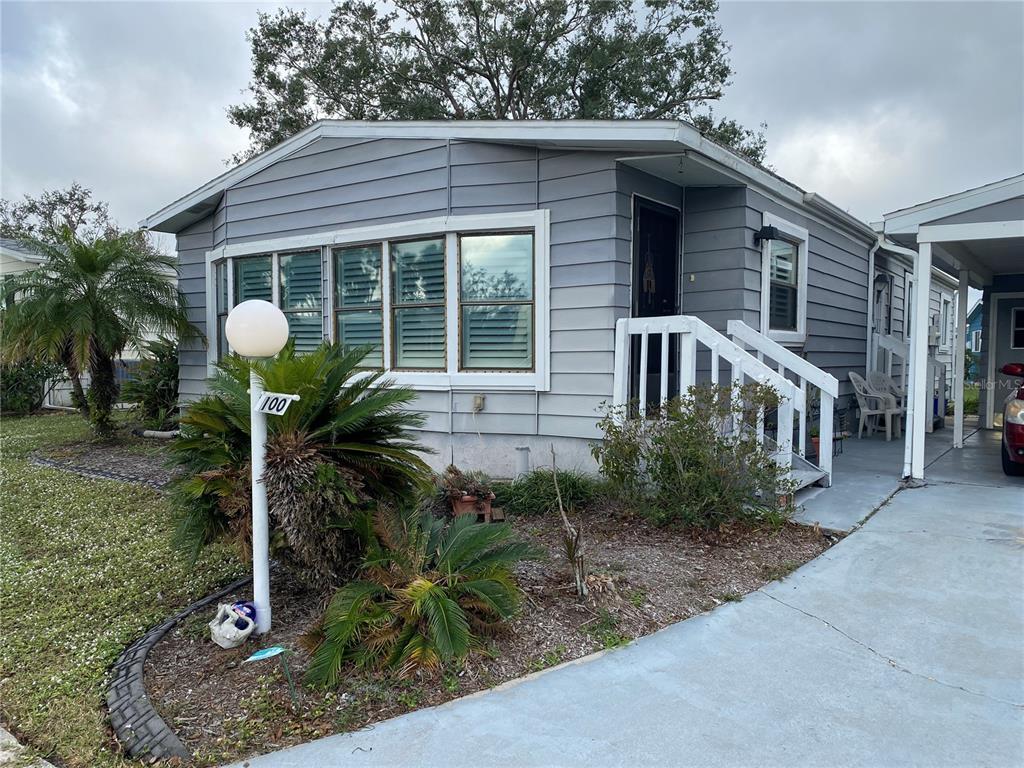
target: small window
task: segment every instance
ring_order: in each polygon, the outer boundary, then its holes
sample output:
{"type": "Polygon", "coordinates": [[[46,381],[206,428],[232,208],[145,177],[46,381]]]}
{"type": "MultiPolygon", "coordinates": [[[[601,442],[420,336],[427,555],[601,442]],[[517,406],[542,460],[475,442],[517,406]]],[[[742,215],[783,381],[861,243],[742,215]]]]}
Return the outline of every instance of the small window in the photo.
{"type": "Polygon", "coordinates": [[[798,331],[798,292],[799,288],[798,263],[799,255],[797,245],[783,240],[772,240],[770,244],[770,286],[769,309],[769,330],[788,331],[798,331]]]}
{"type": "Polygon", "coordinates": [[[1024,308],[1019,307],[1012,309],[1011,320],[1011,348],[1016,349],[1024,349],[1024,308]]]}
{"type": "Polygon", "coordinates": [[[273,300],[272,275],[272,267],[271,256],[263,256],[234,259],[234,299],[233,304],[255,299],[264,300],[269,302],[273,300]]]}
{"type": "Polygon", "coordinates": [[[216,262],[215,269],[216,313],[216,358],[219,362],[229,353],[225,332],[226,321],[229,310],[228,265],[225,261],[216,262]]]}
{"type": "Polygon", "coordinates": [[[294,338],[296,352],[308,352],[317,348],[323,340],[322,292],[321,277],[321,254],[319,250],[305,252],[281,254],[279,258],[279,284],[280,306],[288,321],[290,335],[294,338]]]}
{"type": "Polygon", "coordinates": [[[346,349],[369,345],[373,349],[362,362],[366,368],[383,368],[382,261],[381,245],[371,245],[335,249],[335,321],[338,342],[346,349]]]}
{"type": "Polygon", "coordinates": [[[952,300],[944,296],[941,301],[940,330],[940,345],[947,348],[951,345],[952,330],[951,326],[952,320],[952,300]]]}
{"type": "Polygon", "coordinates": [[[982,330],[974,330],[972,333],[972,343],[971,347],[973,352],[977,353],[981,353],[982,335],[982,330]]]}
{"type": "Polygon", "coordinates": [[[912,333],[912,324],[914,300],[914,289],[915,281],[908,272],[904,284],[904,336],[906,340],[910,340],[912,333]]]}
{"type": "Polygon", "coordinates": [[[460,368],[466,370],[531,370],[533,366],[533,276],[534,250],[532,233],[465,235],[459,239],[460,270],[460,368]]]}
{"type": "Polygon", "coordinates": [[[393,362],[394,369],[417,370],[446,370],[445,250],[443,238],[393,243],[391,247],[393,362]]]}

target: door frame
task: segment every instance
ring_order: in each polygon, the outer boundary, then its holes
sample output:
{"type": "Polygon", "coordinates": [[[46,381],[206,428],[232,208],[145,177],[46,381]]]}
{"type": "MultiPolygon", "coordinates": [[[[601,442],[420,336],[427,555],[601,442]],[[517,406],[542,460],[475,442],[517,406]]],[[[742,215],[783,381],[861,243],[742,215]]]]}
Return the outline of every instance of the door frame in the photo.
{"type": "MultiPolygon", "coordinates": [[[[635,266],[635,236],[637,229],[637,218],[638,202],[642,204],[649,204],[655,209],[659,207],[675,211],[677,224],[677,240],[676,244],[677,256],[677,281],[675,295],[675,304],[676,314],[681,314],[682,308],[683,264],[684,257],[683,250],[683,212],[682,205],[676,206],[648,196],[633,192],[631,196],[630,235],[629,241],[630,291],[628,313],[628,317],[633,317],[633,309],[635,305],[635,266]]],[[[684,189],[679,187],[681,195],[684,189]]]]}
{"type": "Polygon", "coordinates": [[[994,387],[995,371],[995,343],[997,338],[996,333],[996,320],[998,316],[998,302],[1003,299],[1024,299],[1024,292],[1002,292],[988,294],[991,305],[991,311],[988,324],[988,333],[989,345],[987,351],[987,375],[986,382],[987,386],[986,409],[984,427],[988,429],[994,429],[994,415],[996,406],[996,402],[988,402],[990,398],[994,401],[995,393],[994,387]]]}

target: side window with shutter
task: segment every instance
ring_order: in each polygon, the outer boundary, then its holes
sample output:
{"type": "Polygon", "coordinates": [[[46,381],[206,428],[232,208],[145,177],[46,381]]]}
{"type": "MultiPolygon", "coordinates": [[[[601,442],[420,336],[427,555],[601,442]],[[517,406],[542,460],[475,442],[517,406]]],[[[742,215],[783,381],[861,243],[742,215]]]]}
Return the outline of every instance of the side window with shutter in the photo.
{"type": "Polygon", "coordinates": [[[321,264],[321,252],[317,250],[295,253],[288,253],[279,255],[279,277],[280,307],[288,321],[290,334],[295,340],[296,352],[309,352],[319,346],[323,339],[321,264]]]}
{"type": "Polygon", "coordinates": [[[445,254],[443,238],[432,239],[393,243],[391,247],[392,301],[392,355],[394,369],[419,370],[446,370],[445,254]]]}
{"type": "Polygon", "coordinates": [[[333,253],[335,261],[335,309],[336,337],[345,349],[369,345],[372,349],[363,360],[363,366],[370,368],[383,368],[382,263],[382,250],[379,244],[334,249],[333,253]]]}
{"type": "Polygon", "coordinates": [[[460,272],[459,320],[460,324],[460,368],[464,370],[486,370],[497,371],[530,370],[534,369],[534,235],[527,233],[497,234],[464,235],[459,238],[460,272]]]}

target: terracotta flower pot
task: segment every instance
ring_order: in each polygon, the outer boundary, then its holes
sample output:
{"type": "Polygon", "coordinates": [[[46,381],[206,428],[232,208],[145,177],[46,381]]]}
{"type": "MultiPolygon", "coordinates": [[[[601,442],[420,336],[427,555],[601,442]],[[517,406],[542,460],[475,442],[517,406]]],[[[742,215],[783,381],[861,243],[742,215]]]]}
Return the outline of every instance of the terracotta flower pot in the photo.
{"type": "Polygon", "coordinates": [[[463,495],[461,498],[457,497],[452,498],[453,511],[455,516],[459,516],[472,513],[482,518],[485,522],[489,522],[491,518],[492,504],[495,496],[492,492],[487,498],[481,499],[473,495],[463,495]]]}
{"type": "Polygon", "coordinates": [[[820,456],[820,437],[816,436],[812,436],[811,440],[814,450],[815,456],[820,456]]]}

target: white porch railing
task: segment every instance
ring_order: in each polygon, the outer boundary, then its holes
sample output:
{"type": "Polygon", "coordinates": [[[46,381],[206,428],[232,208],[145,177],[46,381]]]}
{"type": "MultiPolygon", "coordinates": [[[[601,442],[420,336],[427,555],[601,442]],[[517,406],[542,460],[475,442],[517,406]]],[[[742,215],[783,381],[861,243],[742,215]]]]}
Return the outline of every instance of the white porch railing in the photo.
{"type": "MultiPolygon", "coordinates": [[[[806,399],[799,387],[746,351],[740,346],[696,317],[680,316],[618,319],[616,326],[613,405],[625,406],[629,400],[630,366],[630,339],[635,336],[640,337],[638,400],[640,414],[644,412],[652,401],[649,396],[647,379],[649,340],[652,335],[660,336],[660,370],[658,403],[663,404],[669,399],[669,349],[674,337],[679,337],[679,392],[684,393],[697,381],[697,353],[702,347],[710,353],[710,382],[718,385],[723,361],[730,369],[730,382],[737,386],[750,380],[772,386],[781,396],[777,411],[778,437],[777,461],[786,468],[792,467],[792,439],[795,414],[800,414],[802,424],[805,417],[806,399]]],[[[757,425],[758,438],[764,443],[764,415],[760,414],[757,425]]]]}
{"type": "MultiPolygon", "coordinates": [[[[894,358],[899,358],[900,378],[900,386],[905,398],[907,394],[910,351],[909,342],[892,335],[884,335],[875,333],[873,337],[874,348],[872,358],[869,362],[873,367],[877,365],[878,351],[886,352],[884,370],[887,375],[892,376],[894,368],[894,358]]],[[[927,359],[926,381],[931,390],[930,403],[933,397],[938,397],[938,414],[944,418],[946,411],[946,387],[947,365],[929,352],[927,359]]],[[[934,419],[928,418],[925,422],[926,431],[930,433],[934,430],[934,419]]],[[[905,400],[902,405],[906,405],[905,400]]]]}
{"type": "MultiPolygon", "coordinates": [[[[816,388],[820,394],[818,465],[827,475],[827,484],[831,486],[834,431],[834,405],[839,393],[839,385],[837,379],[741,321],[730,320],[726,329],[732,339],[756,351],[758,359],[773,361],[778,374],[790,380],[788,375],[795,377],[797,385],[806,401],[810,387],[816,388]]],[[[798,445],[798,454],[806,459],[807,414],[806,409],[799,414],[798,445]]]]}

